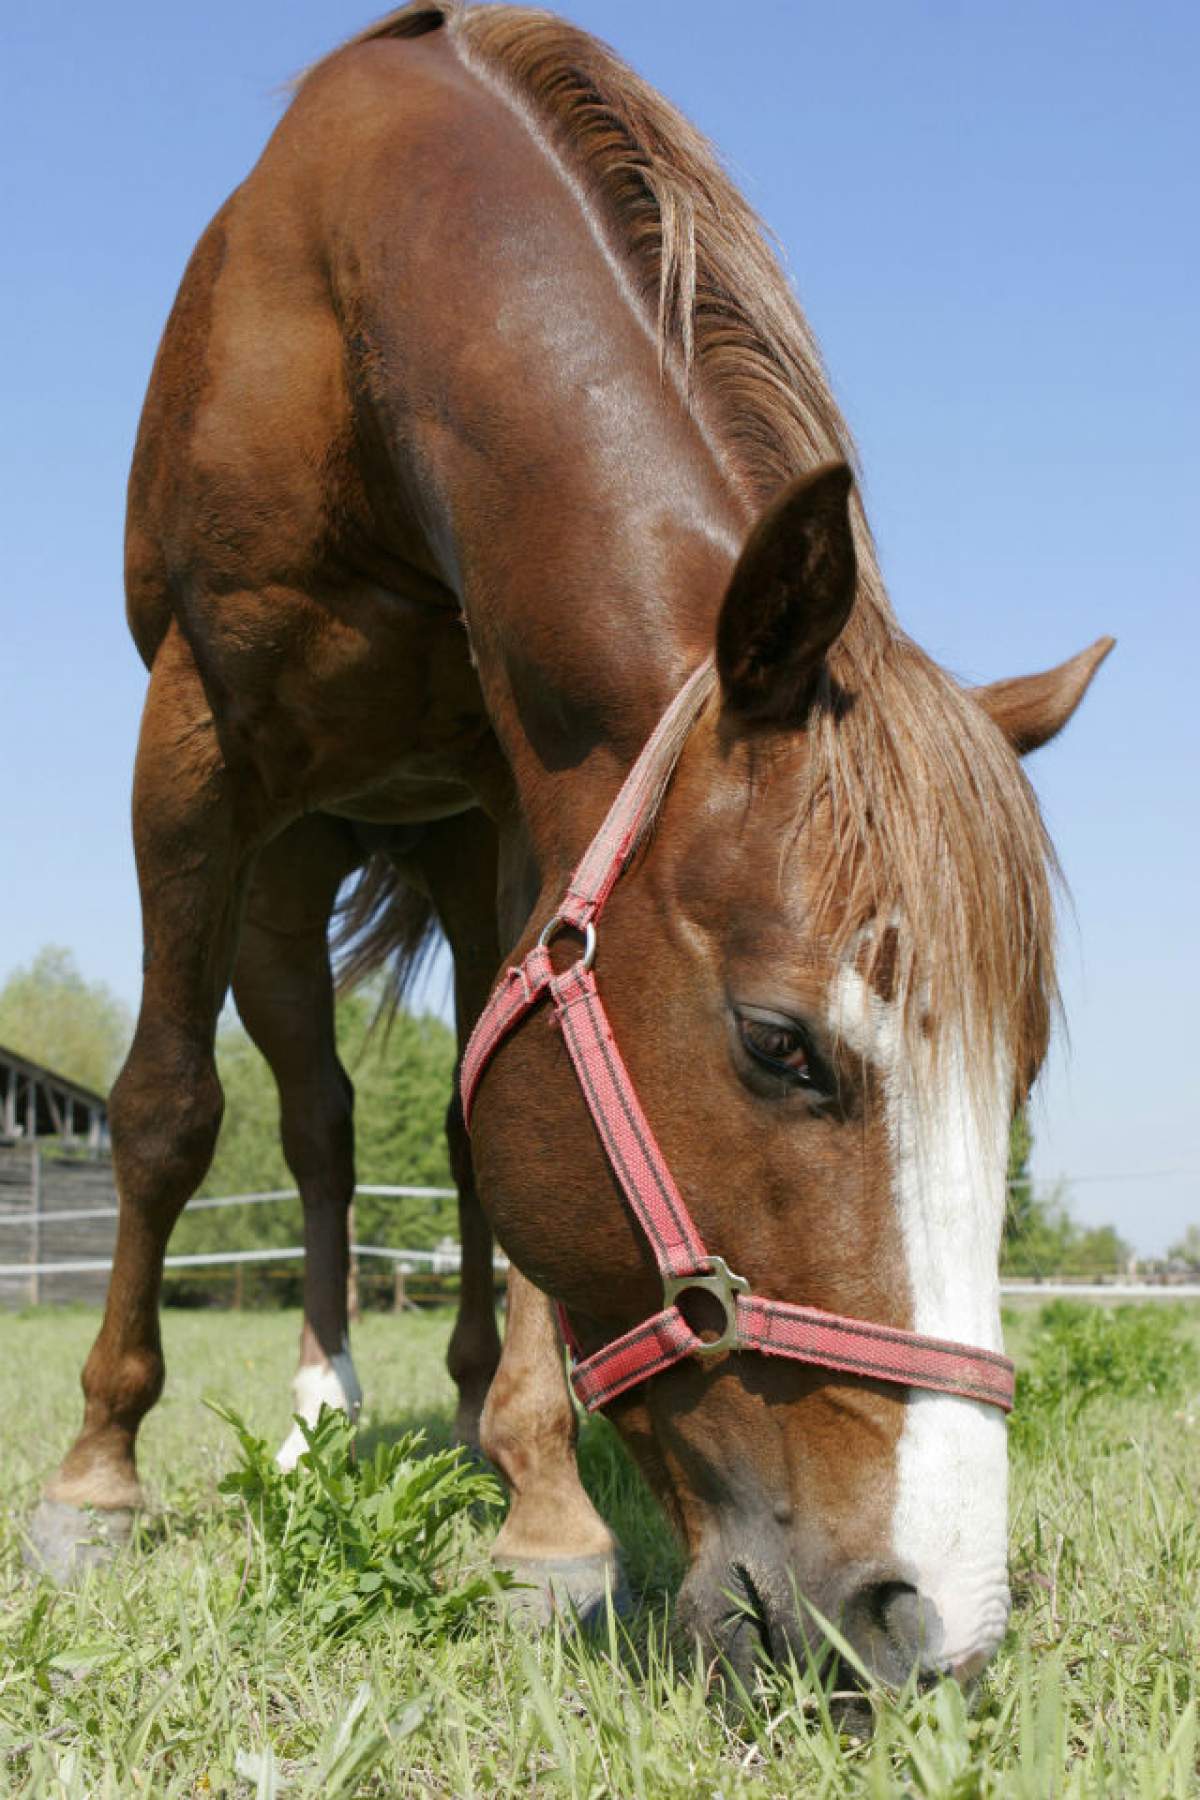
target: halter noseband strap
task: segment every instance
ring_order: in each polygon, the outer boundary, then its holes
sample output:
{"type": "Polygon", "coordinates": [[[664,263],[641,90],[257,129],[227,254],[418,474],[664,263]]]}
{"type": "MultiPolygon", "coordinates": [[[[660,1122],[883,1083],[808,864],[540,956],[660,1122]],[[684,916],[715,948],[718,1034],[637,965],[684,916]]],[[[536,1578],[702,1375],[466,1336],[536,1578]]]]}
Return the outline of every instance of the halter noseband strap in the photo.
{"type": "MultiPolygon", "coordinates": [[[[553,1004],[581,1090],[618,1183],[654,1254],[663,1282],[662,1310],[572,1368],[576,1397],[591,1411],[686,1357],[706,1358],[731,1350],[752,1350],[902,1386],[953,1394],[1012,1410],[1014,1365],[1001,1354],[750,1294],[749,1283],[706,1249],[647,1119],[612,1032],[595,980],[596,921],[635,848],[660,787],[662,741],[696,710],[711,667],[705,662],[681,689],[647,742],[568,884],[562,904],[526,957],[501,978],[464,1052],[460,1080],[468,1124],[478,1086],[490,1058],[511,1031],[548,995],[553,1004]],[[689,1290],[705,1290],[720,1303],[724,1329],[711,1341],[694,1331],[676,1302],[689,1290]],[[584,953],[572,966],[556,974],[550,959],[550,942],[563,929],[583,935],[584,953]]],[[[568,1343],[577,1351],[564,1308],[558,1310],[568,1343]]]]}

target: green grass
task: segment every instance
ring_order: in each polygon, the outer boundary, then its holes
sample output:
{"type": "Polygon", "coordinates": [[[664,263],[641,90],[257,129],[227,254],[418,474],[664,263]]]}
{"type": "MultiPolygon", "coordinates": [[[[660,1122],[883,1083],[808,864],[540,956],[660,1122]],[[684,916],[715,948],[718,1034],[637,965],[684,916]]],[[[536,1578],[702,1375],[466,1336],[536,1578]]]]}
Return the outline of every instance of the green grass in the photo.
{"type": "MultiPolygon", "coordinates": [[[[70,1593],[41,1588],[19,1566],[19,1527],[78,1420],[77,1372],[97,1325],[91,1311],[0,1315],[0,1459],[8,1500],[0,1533],[0,1793],[21,1796],[410,1795],[744,1796],[1099,1796],[1139,1800],[1200,1794],[1197,1696],[1200,1637],[1200,1392],[1181,1350],[1176,1394],[1142,1391],[1121,1376],[1121,1346],[1106,1338],[1087,1349],[1094,1395],[1078,1413],[1062,1390],[1055,1334],[1022,1313],[1010,1334],[1029,1369],[1040,1425],[1016,1436],[1012,1520],[1014,1626],[971,1710],[951,1682],[920,1698],[879,1699],[871,1738],[840,1736],[817,1681],[800,1672],[775,1676],[741,1718],[711,1704],[702,1669],[670,1659],[663,1606],[679,1573],[679,1554],[602,1422],[586,1427],[584,1475],[622,1537],[645,1607],[629,1628],[591,1641],[520,1633],[491,1598],[477,1602],[465,1630],[414,1629],[411,1607],[377,1607],[354,1632],[331,1635],[318,1607],[273,1582],[247,1508],[217,1490],[239,1458],[235,1435],[201,1400],[218,1397],[271,1443],[283,1435],[297,1320],[291,1315],[167,1314],[168,1392],[143,1431],[142,1471],[161,1505],[139,1552],[70,1593]]],[[[434,1447],[448,1442],[452,1392],[441,1365],[449,1319],[373,1316],[360,1327],[355,1352],[371,1402],[362,1437],[366,1453],[418,1427],[434,1447]]],[[[441,1550],[447,1583],[467,1584],[486,1568],[487,1519],[476,1507],[460,1516],[441,1550]]],[[[1200,1343],[1200,1314],[1191,1313],[1184,1337],[1200,1343]]]]}

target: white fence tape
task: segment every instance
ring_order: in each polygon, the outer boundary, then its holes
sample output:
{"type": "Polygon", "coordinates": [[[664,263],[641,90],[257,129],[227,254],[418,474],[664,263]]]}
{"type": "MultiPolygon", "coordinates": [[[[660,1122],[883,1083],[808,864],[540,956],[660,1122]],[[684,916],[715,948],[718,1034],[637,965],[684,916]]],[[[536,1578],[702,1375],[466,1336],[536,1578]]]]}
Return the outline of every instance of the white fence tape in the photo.
{"type": "MultiPolygon", "coordinates": [[[[1000,1283],[1001,1296],[1039,1299],[1061,1297],[1125,1300],[1200,1300],[1200,1283],[1108,1284],[1104,1283],[1045,1282],[1000,1283]]],[[[165,1268],[197,1267],[260,1263],[303,1259],[306,1250],[301,1246],[171,1255],[164,1257],[165,1268]]],[[[455,1273],[461,1269],[461,1254],[447,1250],[427,1251],[355,1243],[351,1245],[352,1255],[390,1260],[402,1266],[405,1272],[414,1272],[418,1266],[428,1266],[432,1273],[455,1273]]],[[[0,1277],[108,1272],[112,1259],[100,1258],[56,1262],[0,1264],[0,1277]]],[[[493,1268],[501,1273],[510,1266],[504,1256],[494,1257],[493,1268]]]]}
{"type": "Polygon", "coordinates": [[[1007,1297],[1059,1297],[1125,1299],[1200,1299],[1200,1283],[1090,1283],[1046,1280],[1000,1283],[1000,1293],[1007,1297]]]}
{"type": "MultiPolygon", "coordinates": [[[[1000,1283],[1000,1293],[1004,1297],[1130,1299],[1200,1299],[1200,1283],[1091,1283],[1025,1279],[1000,1283]]],[[[169,1255],[164,1258],[164,1268],[181,1268],[263,1263],[304,1259],[303,1245],[169,1255]]],[[[447,1249],[428,1251],[356,1243],[351,1246],[353,1255],[393,1261],[407,1273],[425,1265],[434,1273],[454,1273],[461,1268],[461,1253],[447,1249]]],[[[0,1264],[0,1278],[7,1277],[101,1273],[111,1270],[111,1258],[83,1258],[66,1261],[0,1264]]],[[[119,1217],[116,1206],[42,1212],[30,1208],[0,1212],[0,1224],[34,1225],[119,1217]]],[[[188,1212],[298,1200],[300,1192],[295,1188],[195,1199],[189,1203],[188,1212]]],[[[428,1186],[364,1184],[355,1187],[356,1196],[434,1199],[458,1197],[456,1189],[428,1186]]],[[[499,1272],[508,1268],[507,1258],[496,1256],[493,1266],[499,1272]]]]}
{"type": "MultiPolygon", "coordinates": [[[[118,1217],[118,1208],[114,1206],[66,1210],[33,1212],[31,1208],[0,1212],[0,1224],[23,1224],[28,1226],[35,1217],[40,1224],[118,1217]]],[[[299,1191],[293,1188],[231,1196],[201,1198],[190,1201],[186,1209],[189,1213],[201,1210],[233,1207],[299,1199],[299,1191]]],[[[355,1188],[356,1195],[382,1197],[457,1198],[457,1190],[437,1187],[361,1185],[355,1188]]]]}
{"type": "MultiPolygon", "coordinates": [[[[305,1254],[303,1246],[258,1248],[246,1250],[169,1255],[164,1258],[164,1267],[197,1267],[293,1260],[302,1260],[305,1254]]],[[[356,1244],[351,1245],[351,1252],[358,1256],[372,1256],[394,1261],[411,1273],[420,1265],[428,1266],[433,1273],[455,1273],[461,1269],[461,1254],[447,1250],[433,1252],[356,1244]]],[[[39,1274],[99,1273],[111,1270],[111,1259],[102,1258],[32,1264],[28,1263],[0,1265],[0,1277],[39,1274]]],[[[496,1257],[492,1266],[498,1271],[507,1270],[507,1259],[496,1257]]]]}
{"type": "MultiPolygon", "coordinates": [[[[166,1269],[262,1263],[304,1259],[304,1246],[286,1246],[169,1255],[163,1260],[166,1269]]],[[[461,1253],[445,1249],[431,1251],[357,1244],[351,1246],[354,1255],[394,1261],[407,1273],[426,1265],[434,1273],[456,1273],[461,1267],[461,1253]]],[[[112,1268],[111,1257],[96,1257],[54,1261],[33,1261],[0,1264],[0,1277],[107,1273],[112,1268]]],[[[46,1224],[119,1217],[117,1206],[41,1212],[31,1208],[0,1213],[0,1224],[18,1224],[39,1229],[46,1224]]],[[[189,1203],[188,1211],[262,1204],[300,1199],[295,1188],[198,1199],[189,1203]]],[[[411,1185],[362,1184],[355,1188],[356,1196],[429,1199],[457,1198],[456,1189],[411,1185]]],[[[508,1266],[505,1258],[495,1258],[493,1267],[502,1272],[508,1266]]]]}

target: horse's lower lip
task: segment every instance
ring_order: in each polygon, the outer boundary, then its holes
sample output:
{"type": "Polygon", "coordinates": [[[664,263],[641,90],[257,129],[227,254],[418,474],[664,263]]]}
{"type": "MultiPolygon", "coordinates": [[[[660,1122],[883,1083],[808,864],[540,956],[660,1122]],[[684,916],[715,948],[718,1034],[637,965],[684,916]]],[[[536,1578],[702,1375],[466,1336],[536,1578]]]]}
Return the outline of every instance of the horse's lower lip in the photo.
{"type": "Polygon", "coordinates": [[[953,1664],[950,1673],[964,1687],[970,1684],[983,1672],[994,1653],[994,1648],[984,1648],[976,1651],[953,1664]]]}

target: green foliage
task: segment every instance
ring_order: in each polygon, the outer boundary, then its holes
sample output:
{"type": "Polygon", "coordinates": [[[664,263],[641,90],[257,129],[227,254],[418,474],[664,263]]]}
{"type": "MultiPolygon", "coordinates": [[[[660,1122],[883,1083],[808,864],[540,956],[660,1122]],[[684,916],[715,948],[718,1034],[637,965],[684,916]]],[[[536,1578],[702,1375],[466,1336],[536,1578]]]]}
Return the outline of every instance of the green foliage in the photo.
{"type": "Polygon", "coordinates": [[[1035,1275],[1061,1271],[1073,1239],[1075,1228],[1058,1196],[1046,1198],[1036,1195],[1029,1167],[1033,1138],[1025,1107],[1014,1115],[1010,1130],[1007,1178],[1007,1202],[1001,1250],[1001,1271],[1008,1275],[1035,1275]]]}
{"type": "Polygon", "coordinates": [[[1178,1260],[1194,1270],[1200,1269],[1200,1224],[1193,1223],[1188,1226],[1180,1240],[1169,1248],[1168,1257],[1173,1261],[1178,1260]]]}
{"type": "Polygon", "coordinates": [[[1055,1275],[1096,1279],[1121,1274],[1129,1260],[1132,1250],[1111,1225],[1083,1229],[1071,1216],[1062,1201],[1053,1196],[1035,1200],[1022,1237],[1003,1246],[1001,1269],[1006,1275],[1041,1276],[1055,1275]]]}
{"type": "Polygon", "coordinates": [[[1007,1204],[1001,1251],[1001,1270],[1006,1276],[1064,1275],[1095,1278],[1119,1273],[1129,1261],[1131,1250],[1112,1226],[1083,1228],[1071,1217],[1061,1192],[1039,1195],[1035,1190],[1029,1167],[1033,1140],[1026,1110],[1022,1107],[1014,1117],[1010,1131],[1007,1179],[1007,1204]]]}
{"type": "MultiPolygon", "coordinates": [[[[456,1051],[453,1032],[437,1018],[399,1013],[389,1034],[370,1031],[373,1006],[368,996],[354,995],[340,1001],[337,1014],[338,1051],[354,1084],[357,1181],[369,1185],[451,1186],[443,1117],[451,1094],[456,1051]]],[[[218,1067],[225,1095],[225,1111],[215,1159],[200,1192],[209,1195],[252,1193],[295,1186],[280,1149],[278,1095],[268,1066],[239,1023],[231,1019],[222,1024],[217,1043],[218,1067]]],[[[216,1248],[284,1246],[302,1241],[301,1209],[298,1201],[240,1209],[185,1213],[172,1240],[172,1250],[189,1254],[216,1248]]],[[[423,1250],[458,1232],[457,1205],[453,1199],[360,1197],[356,1203],[357,1239],[423,1250]]]]}
{"type": "MultiPolygon", "coordinates": [[[[444,1129],[445,1113],[452,1094],[456,1053],[454,1033],[432,1014],[416,1017],[401,1011],[387,1034],[369,1029],[375,1006],[369,996],[358,994],[343,1000],[338,1009],[339,1052],[356,1088],[355,1126],[358,1180],[365,1184],[452,1186],[444,1129]]],[[[379,1199],[363,1195],[356,1203],[359,1238],[363,1241],[384,1241],[416,1248],[432,1247],[443,1235],[458,1236],[457,1201],[379,1199]]]]}
{"type": "Polygon", "coordinates": [[[128,1010],[104,983],[85,981],[69,949],[48,945],[39,951],[30,964],[12,971],[0,991],[0,1043],[23,1056],[100,1093],[106,1093],[118,1071],[131,1041],[132,1025],[128,1010]]]}
{"type": "Polygon", "coordinates": [[[371,1457],[355,1457],[355,1428],[343,1412],[323,1406],[315,1427],[298,1421],[309,1448],[291,1472],[280,1471],[266,1442],[252,1433],[235,1410],[208,1403],[234,1429],[241,1451],[241,1466],[220,1481],[220,1491],[246,1507],[256,1538],[256,1554],[248,1558],[242,1603],[260,1609],[300,1607],[322,1634],[337,1638],[358,1630],[385,1612],[421,1638],[444,1635],[460,1628],[495,1591],[495,1577],[485,1574],[449,1582],[444,1573],[458,1516],[472,1507],[494,1512],[502,1501],[496,1478],[472,1467],[460,1449],[424,1451],[421,1432],[407,1433],[394,1443],[378,1443],[371,1457]]]}
{"type": "MultiPolygon", "coordinates": [[[[990,1669],[966,1701],[953,1683],[873,1697],[874,1735],[841,1731],[807,1669],[782,1669],[764,1681],[758,1705],[733,1718],[714,1704],[710,1669],[670,1636],[661,1598],[679,1582],[679,1552],[607,1424],[589,1419],[581,1431],[585,1479],[624,1546],[639,1607],[627,1630],[518,1632],[497,1607],[480,1608],[470,1629],[421,1636],[385,1607],[370,1629],[330,1636],[307,1618],[309,1603],[246,1607],[239,1592],[248,1557],[264,1554],[241,1505],[213,1504],[213,1484],[235,1453],[230,1429],[199,1404],[205,1391],[229,1396],[256,1432],[282,1437],[297,1316],[167,1314],[164,1324],[170,1387],[142,1436],[141,1472],[160,1503],[141,1549],[65,1592],[34,1583],[20,1564],[21,1532],[45,1472],[47,1443],[62,1443],[78,1423],[78,1368],[97,1327],[94,1311],[63,1307],[0,1315],[0,1453],[8,1482],[0,1522],[0,1791],[16,1800],[107,1800],[145,1794],[163,1800],[352,1800],[353,1796],[455,1795],[467,1800],[626,1800],[1099,1800],[1195,1800],[1200,1791],[1197,1729],[1200,1554],[1196,1491],[1200,1406],[1143,1391],[1119,1394],[1041,1442],[1013,1441],[1010,1522],[1013,1623],[990,1669]]],[[[356,1355],[381,1435],[419,1420],[433,1443],[448,1439],[455,1397],[444,1367],[450,1316],[367,1314],[356,1336],[356,1355]]],[[[1036,1358],[1042,1323],[1021,1308],[1014,1333],[1020,1359],[1036,1358]]],[[[462,1546],[482,1563],[493,1523],[462,1515],[462,1546]]],[[[1190,1306],[1188,1335],[1200,1343],[1200,1308],[1190,1306]]]]}
{"type": "Polygon", "coordinates": [[[1069,1276],[1090,1277],[1118,1275],[1126,1268],[1132,1254],[1131,1247],[1111,1225],[1082,1229],[1070,1220],[1071,1229],[1059,1266],[1059,1272],[1069,1276]]]}
{"type": "Polygon", "coordinates": [[[1036,1197],[1031,1191],[1018,1227],[1008,1218],[1001,1250],[1001,1270],[1003,1274],[1017,1276],[1041,1276],[1063,1273],[1078,1231],[1058,1197],[1036,1197]]]}
{"type": "MultiPolygon", "coordinates": [[[[216,1045],[218,1070],[224,1095],[224,1115],[214,1161],[200,1190],[201,1194],[234,1194],[266,1191],[294,1186],[284,1160],[280,1143],[278,1094],[268,1065],[239,1022],[231,1017],[222,1022],[216,1045]]],[[[279,1222],[278,1208],[265,1209],[269,1217],[257,1217],[252,1209],[238,1216],[238,1242],[250,1244],[291,1241],[299,1215],[298,1207],[281,1235],[269,1236],[273,1221],[279,1222]]],[[[209,1248],[208,1241],[193,1245],[189,1239],[188,1248],[209,1248]]],[[[171,1247],[183,1247],[182,1232],[171,1247]]]]}
{"type": "Polygon", "coordinates": [[[1030,1168],[1030,1159],[1033,1140],[1026,1107],[1020,1107],[1015,1114],[1010,1125],[1007,1176],[1007,1205],[1004,1232],[1005,1244],[1021,1238],[1027,1230],[1035,1209],[1030,1168]]]}
{"type": "Polygon", "coordinates": [[[1149,1397],[1165,1400],[1181,1397],[1200,1376],[1200,1360],[1184,1308],[1147,1303],[1112,1308],[1060,1299],[1043,1308],[1028,1367],[1019,1372],[1013,1430],[1035,1438],[1058,1424],[1072,1422],[1097,1399],[1149,1397]]]}

